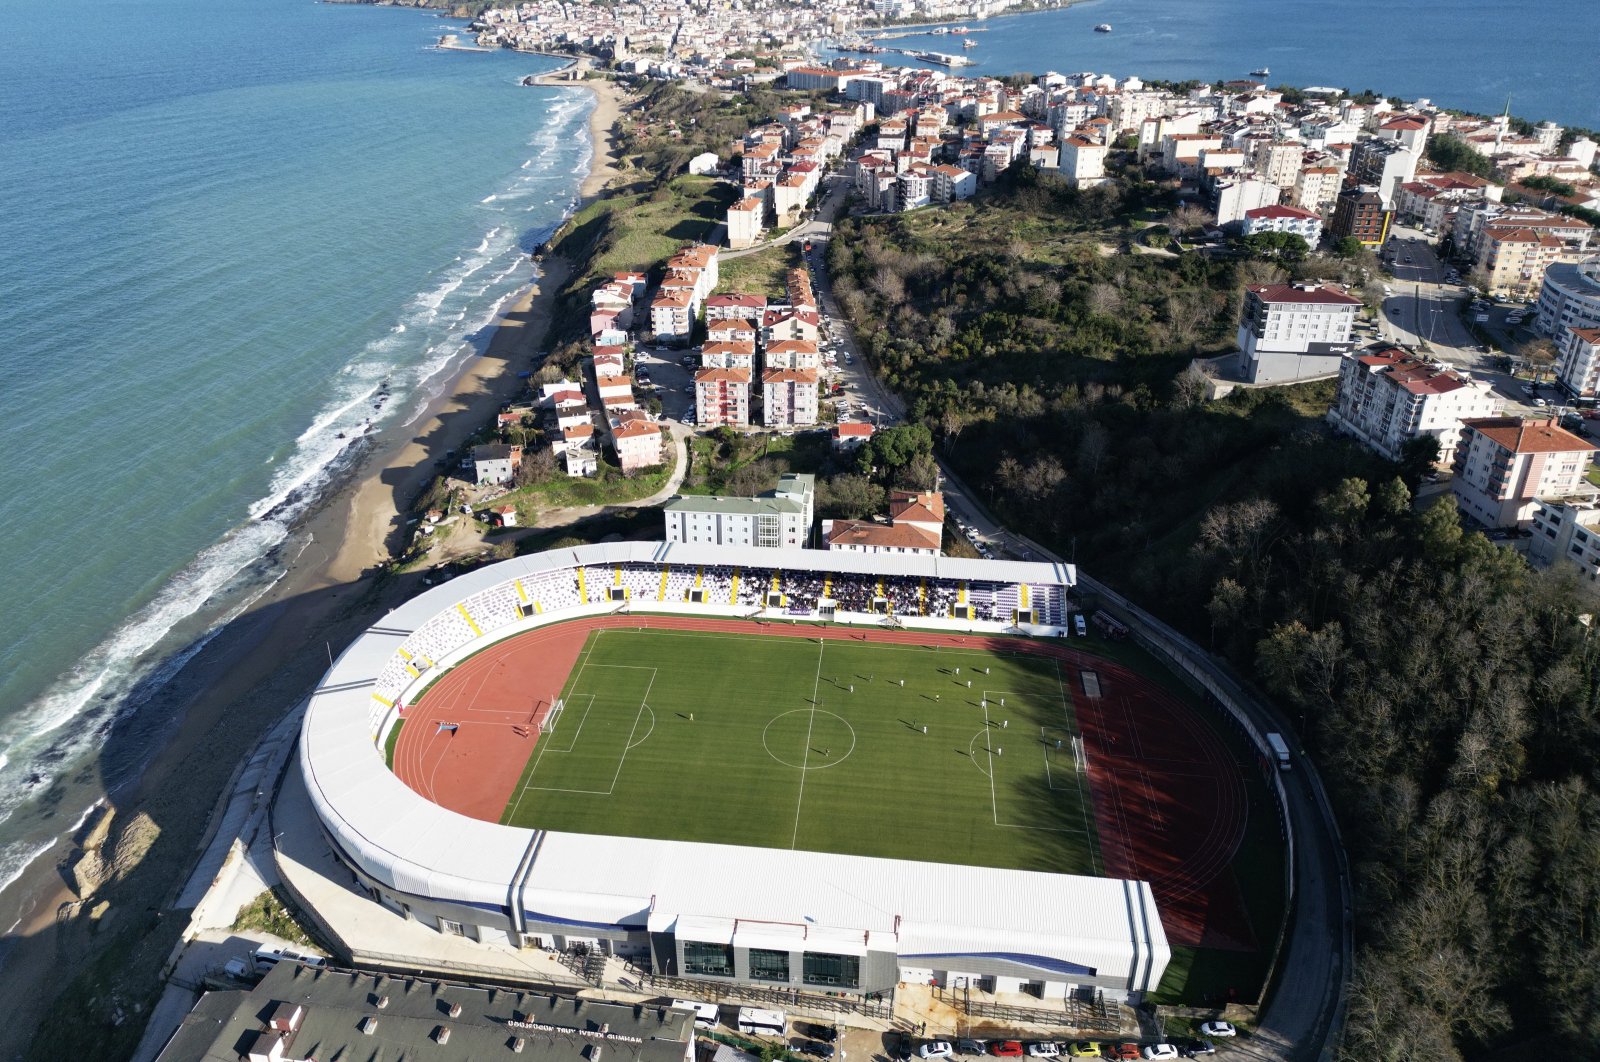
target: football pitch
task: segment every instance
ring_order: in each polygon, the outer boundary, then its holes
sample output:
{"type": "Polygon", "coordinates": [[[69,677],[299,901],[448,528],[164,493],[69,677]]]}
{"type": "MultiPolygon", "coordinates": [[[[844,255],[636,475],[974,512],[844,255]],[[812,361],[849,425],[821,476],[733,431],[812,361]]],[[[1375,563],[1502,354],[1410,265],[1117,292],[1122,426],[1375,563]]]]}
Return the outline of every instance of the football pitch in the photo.
{"type": "Polygon", "coordinates": [[[1078,732],[1071,700],[1079,678],[1050,658],[982,650],[659,629],[592,631],[562,692],[561,708],[539,736],[501,821],[512,825],[563,831],[743,845],[1079,874],[1101,873],[1086,773],[1078,769],[1073,740],[1078,732]]]}

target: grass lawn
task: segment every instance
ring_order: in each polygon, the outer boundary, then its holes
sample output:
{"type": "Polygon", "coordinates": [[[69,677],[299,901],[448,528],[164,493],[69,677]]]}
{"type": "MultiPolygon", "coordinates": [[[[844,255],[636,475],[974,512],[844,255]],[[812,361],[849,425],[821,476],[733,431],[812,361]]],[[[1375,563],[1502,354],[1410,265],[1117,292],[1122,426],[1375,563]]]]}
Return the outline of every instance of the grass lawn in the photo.
{"type": "Polygon", "coordinates": [[[785,297],[787,271],[802,264],[802,255],[799,243],[789,242],[747,255],[719,262],[719,286],[721,290],[766,296],[770,299],[785,297]]]}
{"type": "Polygon", "coordinates": [[[601,473],[595,477],[570,477],[558,474],[543,482],[514,490],[478,506],[479,512],[509,504],[517,507],[519,521],[524,527],[533,525],[543,509],[598,505],[621,505],[647,498],[661,490],[670,478],[676,465],[676,450],[669,440],[663,440],[663,450],[668,460],[662,466],[627,477],[606,458],[600,462],[601,473]]]}
{"type": "MultiPolygon", "coordinates": [[[[658,190],[612,195],[589,205],[569,222],[558,242],[558,251],[581,262],[590,247],[599,252],[587,263],[590,278],[627,270],[648,270],[659,266],[682,246],[708,238],[724,219],[727,207],[737,198],[737,188],[709,177],[685,175],[672,180],[658,190]]],[[[577,281],[586,289],[588,280],[577,281]]]]}
{"type": "Polygon", "coordinates": [[[502,822],[545,829],[783,848],[1078,874],[1099,874],[1100,865],[1086,780],[1075,770],[1070,738],[1077,732],[1070,695],[1053,660],[988,652],[694,632],[609,630],[593,632],[563,694],[565,709],[536,747],[502,822]]]}

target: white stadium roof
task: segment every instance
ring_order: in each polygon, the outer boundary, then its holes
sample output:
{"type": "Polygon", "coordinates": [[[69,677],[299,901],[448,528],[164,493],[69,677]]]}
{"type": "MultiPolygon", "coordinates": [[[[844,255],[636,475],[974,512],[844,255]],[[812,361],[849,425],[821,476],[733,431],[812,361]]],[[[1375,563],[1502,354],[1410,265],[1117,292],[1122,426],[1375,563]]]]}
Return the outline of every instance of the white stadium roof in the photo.
{"type": "MultiPolygon", "coordinates": [[[[1158,977],[1170,954],[1148,883],[788,850],[534,831],[471,819],[432,803],[402,783],[385,765],[372,717],[375,682],[408,635],[469,596],[556,568],[629,563],[751,567],[1070,585],[1076,575],[1070,565],[655,543],[618,543],[555,551],[492,564],[429,590],[380,619],[340,655],[312,696],[303,726],[300,763],[317,812],[345,858],[398,892],[501,911],[514,902],[529,921],[596,927],[667,928],[692,939],[826,939],[830,950],[889,950],[903,957],[1019,953],[1131,977],[1141,967],[1158,977]]],[[[513,630],[614,611],[609,602],[546,613],[485,634],[437,663],[441,668],[513,630]]],[[[703,615],[732,614],[732,610],[701,606],[703,615]]]]}

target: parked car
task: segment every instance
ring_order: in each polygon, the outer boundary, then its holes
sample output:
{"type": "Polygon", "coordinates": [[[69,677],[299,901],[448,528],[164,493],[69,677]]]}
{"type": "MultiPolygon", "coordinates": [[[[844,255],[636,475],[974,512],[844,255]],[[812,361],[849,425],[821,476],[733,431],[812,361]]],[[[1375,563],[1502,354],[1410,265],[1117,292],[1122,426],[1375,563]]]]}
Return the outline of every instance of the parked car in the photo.
{"type": "Polygon", "coordinates": [[[1073,615],[1073,625],[1074,633],[1080,637],[1087,637],[1088,634],[1086,621],[1082,613],[1078,612],[1073,615]]]}
{"type": "Polygon", "coordinates": [[[913,1057],[913,1049],[911,1037],[898,1033],[885,1033],[885,1045],[890,1058],[900,1062],[909,1062],[913,1057]]]}
{"type": "Polygon", "coordinates": [[[964,1038],[957,1041],[956,1048],[958,1053],[964,1055],[983,1055],[985,1051],[985,1040],[964,1038]]]}
{"type": "Polygon", "coordinates": [[[1160,1060],[1176,1059],[1180,1057],[1176,1047],[1169,1043],[1159,1043],[1145,1046],[1143,1050],[1145,1059],[1160,1060]]]}
{"type": "Polygon", "coordinates": [[[1211,1038],[1230,1038],[1237,1035],[1237,1029],[1230,1023],[1220,1020],[1214,1020],[1201,1023],[1199,1030],[1203,1036],[1211,1038]]]}
{"type": "Polygon", "coordinates": [[[1068,1046],[1068,1056],[1075,1058],[1096,1058],[1103,1057],[1102,1044],[1097,1041],[1084,1040],[1071,1042],[1068,1046]]]}
{"type": "Polygon", "coordinates": [[[952,1058],[954,1054],[951,1044],[947,1041],[936,1040],[925,1042],[918,1047],[917,1052],[918,1056],[924,1059],[945,1059],[952,1058]]]}
{"type": "Polygon", "coordinates": [[[1215,1054],[1216,1050],[1213,1044],[1208,1040],[1188,1038],[1189,1039],[1178,1039],[1173,1041],[1182,1056],[1188,1058],[1197,1058],[1215,1054]]]}
{"type": "Polygon", "coordinates": [[[1037,1058],[1057,1058],[1061,1053],[1059,1045],[1050,1041],[1034,1041],[1028,1043],[1026,1049],[1029,1056],[1037,1058]]]}
{"type": "Polygon", "coordinates": [[[1134,1042],[1123,1042],[1113,1045],[1109,1045],[1105,1053],[1107,1057],[1117,1059],[1123,1062],[1134,1062],[1141,1058],[1141,1049],[1139,1044],[1134,1042]]]}
{"type": "Polygon", "coordinates": [[[1006,1057],[1015,1058],[1024,1056],[1024,1049],[1021,1041],[1011,1040],[998,1040],[988,1042],[988,1050],[990,1055],[997,1057],[1006,1057]]]}
{"type": "Polygon", "coordinates": [[[832,1059],[835,1055],[835,1045],[814,1040],[805,1040],[800,1046],[801,1053],[824,1059],[832,1059]]]}
{"type": "Polygon", "coordinates": [[[830,1043],[835,1042],[838,1036],[838,1028],[832,1025],[812,1022],[796,1022],[797,1031],[808,1037],[830,1043]]]}

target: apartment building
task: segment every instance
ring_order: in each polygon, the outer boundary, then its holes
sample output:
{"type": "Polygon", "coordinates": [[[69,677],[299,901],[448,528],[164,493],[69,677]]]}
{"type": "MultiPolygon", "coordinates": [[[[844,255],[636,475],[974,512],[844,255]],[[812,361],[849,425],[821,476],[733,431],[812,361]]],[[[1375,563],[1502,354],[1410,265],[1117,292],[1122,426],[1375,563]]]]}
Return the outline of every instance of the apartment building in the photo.
{"type": "Polygon", "coordinates": [[[801,549],[809,544],[814,513],[815,477],[809,474],[786,474],[780,478],[774,489],[750,498],[682,496],[672,498],[663,506],[666,542],[738,546],[753,546],[801,549]]]}
{"type": "Polygon", "coordinates": [[[1565,498],[1579,492],[1597,447],[1560,427],[1553,420],[1526,420],[1510,417],[1466,420],[1454,456],[1452,490],[1463,513],[1491,528],[1524,526],[1530,523],[1539,498],[1565,498]]]}
{"type": "Polygon", "coordinates": [[[1557,380],[1570,397],[1593,399],[1600,395],[1600,327],[1565,328],[1560,341],[1556,372],[1557,380]]]}
{"type": "Polygon", "coordinates": [[[1490,386],[1394,346],[1366,353],[1353,353],[1343,357],[1335,403],[1327,415],[1330,422],[1389,460],[1399,460],[1406,443],[1425,434],[1438,440],[1440,460],[1453,458],[1464,420],[1491,417],[1497,412],[1497,403],[1490,386]]]}
{"type": "Polygon", "coordinates": [[[728,426],[743,428],[750,424],[750,397],[752,370],[745,368],[728,368],[715,367],[702,369],[695,375],[696,409],[699,425],[706,427],[728,426]]]}
{"type": "Polygon", "coordinates": [[[810,427],[818,422],[819,373],[816,369],[781,368],[769,367],[762,372],[762,419],[765,426],[775,428],[810,427]]]}
{"type": "Polygon", "coordinates": [[[1582,263],[1558,262],[1546,268],[1539,295],[1536,329],[1542,334],[1559,339],[1566,329],[1600,327],[1600,258],[1593,258],[1582,263]]]}
{"type": "Polygon", "coordinates": [[[1386,242],[1394,215],[1374,188],[1357,186],[1346,189],[1337,194],[1329,230],[1329,239],[1335,243],[1348,237],[1353,237],[1365,247],[1380,248],[1386,242]]]}
{"type": "Polygon", "coordinates": [[[1321,239],[1322,221],[1318,214],[1302,208],[1284,205],[1271,205],[1248,210],[1244,213],[1242,233],[1247,236],[1262,232],[1282,232],[1301,236],[1310,248],[1316,248],[1321,239]]]}
{"type": "Polygon", "coordinates": [[[1237,338],[1241,353],[1240,371],[1252,383],[1274,383],[1340,372],[1342,356],[1355,349],[1351,337],[1360,300],[1334,287],[1308,283],[1253,286],[1246,289],[1246,300],[1237,338]]]}
{"type": "Polygon", "coordinates": [[[1527,554],[1528,559],[1535,567],[1564,569],[1576,574],[1579,588],[1593,595],[1600,595],[1600,504],[1592,494],[1583,497],[1555,500],[1539,500],[1534,503],[1527,554]]]}
{"type": "Polygon", "coordinates": [[[1321,214],[1326,212],[1336,199],[1342,182],[1343,171],[1339,166],[1326,165],[1306,166],[1300,171],[1293,186],[1292,201],[1298,207],[1321,214]]]}

